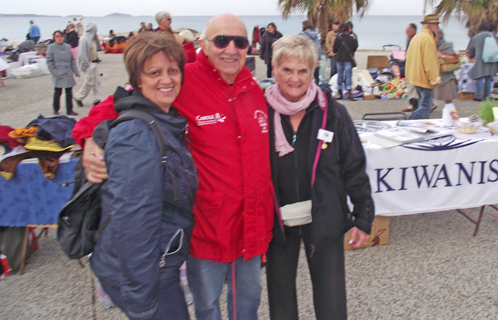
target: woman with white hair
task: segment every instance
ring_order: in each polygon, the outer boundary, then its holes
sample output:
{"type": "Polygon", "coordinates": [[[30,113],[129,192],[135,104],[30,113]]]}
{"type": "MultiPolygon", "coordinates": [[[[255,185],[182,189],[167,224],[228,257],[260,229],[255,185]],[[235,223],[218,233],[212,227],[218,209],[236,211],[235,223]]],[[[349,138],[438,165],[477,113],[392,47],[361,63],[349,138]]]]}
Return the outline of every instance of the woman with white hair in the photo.
{"type": "Polygon", "coordinates": [[[273,43],[273,72],[276,83],[267,89],[265,95],[269,106],[270,142],[270,155],[277,206],[273,236],[267,254],[267,278],[270,313],[271,319],[298,319],[296,277],[301,240],[304,244],[313,288],[313,297],[316,319],[347,319],[344,256],[344,233],[352,227],[350,244],[357,249],[367,241],[374,215],[374,208],[368,176],[365,172],[365,158],[362,146],[350,117],[344,107],[319,88],[313,80],[313,72],[317,63],[317,48],[303,36],[287,35],[273,43]],[[347,202],[348,195],[355,207],[351,213],[347,202]]]}
{"type": "Polygon", "coordinates": [[[186,63],[191,63],[196,61],[196,50],[194,44],[194,36],[193,34],[190,30],[186,29],[178,33],[178,40],[179,42],[183,47],[185,51],[186,61],[186,63]]]}
{"type": "MultiPolygon", "coordinates": [[[[444,60],[444,64],[441,64],[441,72],[440,70],[441,83],[438,87],[434,89],[434,100],[444,100],[446,105],[449,105],[449,107],[454,107],[452,100],[457,99],[458,97],[456,81],[456,78],[453,71],[442,72],[445,65],[454,64],[459,62],[459,57],[456,53],[453,47],[452,43],[448,42],[444,39],[444,33],[442,29],[439,29],[436,33],[435,39],[438,52],[437,53],[438,58],[444,60]]],[[[433,111],[431,108],[431,112],[433,111]]]]}
{"type": "Polygon", "coordinates": [[[157,13],[156,12],[155,19],[159,26],[158,27],[155,31],[165,31],[169,32],[173,34],[171,27],[172,18],[170,13],[165,11],[161,11],[157,13]]]}

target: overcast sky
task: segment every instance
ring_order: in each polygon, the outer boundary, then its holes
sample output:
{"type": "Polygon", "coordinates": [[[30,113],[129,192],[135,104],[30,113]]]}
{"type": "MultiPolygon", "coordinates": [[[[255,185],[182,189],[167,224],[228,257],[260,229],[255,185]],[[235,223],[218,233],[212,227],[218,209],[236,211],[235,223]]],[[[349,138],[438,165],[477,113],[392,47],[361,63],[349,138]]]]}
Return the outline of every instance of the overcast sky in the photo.
{"type": "MultiPolygon", "coordinates": [[[[103,16],[117,12],[136,16],[145,15],[152,16],[158,11],[169,11],[173,16],[214,15],[227,12],[239,15],[279,15],[277,0],[140,0],[136,1],[108,0],[65,1],[55,0],[25,0],[21,1],[9,1],[9,5],[4,5],[0,12],[4,14],[30,14],[68,16],[72,15],[93,16],[103,16]]],[[[423,0],[370,0],[371,4],[366,14],[371,15],[421,15],[423,10],[423,0]]],[[[428,6],[427,13],[432,12],[428,6]]]]}

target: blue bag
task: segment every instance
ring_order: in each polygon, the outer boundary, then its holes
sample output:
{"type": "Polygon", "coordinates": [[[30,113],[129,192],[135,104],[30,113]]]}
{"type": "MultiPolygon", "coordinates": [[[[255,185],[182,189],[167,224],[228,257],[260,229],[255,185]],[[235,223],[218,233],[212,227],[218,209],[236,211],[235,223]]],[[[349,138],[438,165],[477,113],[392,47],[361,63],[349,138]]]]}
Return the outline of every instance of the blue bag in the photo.
{"type": "Polygon", "coordinates": [[[490,34],[485,38],[483,47],[482,58],[483,62],[488,63],[493,63],[498,62],[498,44],[496,40],[493,35],[490,34]]]}

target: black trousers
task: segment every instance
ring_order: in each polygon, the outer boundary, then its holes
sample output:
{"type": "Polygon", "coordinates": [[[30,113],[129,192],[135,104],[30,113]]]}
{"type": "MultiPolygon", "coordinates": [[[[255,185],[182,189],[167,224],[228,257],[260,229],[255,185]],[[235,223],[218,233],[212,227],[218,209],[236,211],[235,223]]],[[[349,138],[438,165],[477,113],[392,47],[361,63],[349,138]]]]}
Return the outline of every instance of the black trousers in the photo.
{"type": "Polygon", "coordinates": [[[266,266],[270,316],[272,320],[298,320],[298,315],[296,281],[299,253],[302,238],[304,243],[313,289],[313,297],[316,319],[321,320],[347,319],[344,256],[343,236],[338,239],[316,246],[312,258],[310,245],[311,237],[311,225],[290,228],[285,227],[288,248],[284,248],[271,241],[267,255],[267,262],[266,266]]]}
{"type": "Polygon", "coordinates": [[[314,71],[314,76],[315,82],[318,86],[319,82],[319,72],[320,68],[318,67],[316,67],[314,71]]]}
{"type": "MultiPolygon", "coordinates": [[[[72,91],[72,87],[68,88],[64,88],[65,89],[66,105],[66,113],[68,114],[72,112],[73,112],[72,91]]],[[[54,112],[58,112],[60,108],[60,97],[62,94],[62,90],[63,88],[54,88],[53,102],[53,106],[54,112]]]]}
{"type": "Polygon", "coordinates": [[[271,62],[267,64],[267,78],[271,78],[272,76],[272,64],[271,62]]]}

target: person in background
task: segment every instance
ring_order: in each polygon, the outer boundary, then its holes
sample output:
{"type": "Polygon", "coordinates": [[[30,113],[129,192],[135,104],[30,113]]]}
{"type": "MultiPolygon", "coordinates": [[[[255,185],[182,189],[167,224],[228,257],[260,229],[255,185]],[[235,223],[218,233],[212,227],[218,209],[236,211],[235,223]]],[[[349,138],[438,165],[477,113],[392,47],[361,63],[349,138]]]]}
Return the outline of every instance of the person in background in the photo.
{"type": "Polygon", "coordinates": [[[359,47],[358,40],[358,36],[353,31],[353,23],[351,21],[347,21],[346,24],[348,25],[348,29],[351,37],[353,37],[356,42],[356,46],[359,47]]]}
{"type": "Polygon", "coordinates": [[[73,23],[69,23],[66,28],[65,33],[65,42],[70,45],[71,49],[71,51],[76,62],[78,49],[79,38],[78,34],[75,29],[75,25],[73,23]]]}
{"type": "Polygon", "coordinates": [[[148,23],[147,26],[146,30],[144,31],[154,31],[152,23],[148,23]]]}
{"type": "Polygon", "coordinates": [[[112,28],[109,32],[109,38],[117,37],[116,36],[116,35],[113,30],[112,28]]]}
{"type": "Polygon", "coordinates": [[[29,34],[29,39],[34,41],[35,45],[38,42],[41,36],[40,30],[38,26],[34,24],[34,20],[30,20],[30,26],[28,36],[29,34]]]}
{"type": "MultiPolygon", "coordinates": [[[[417,108],[418,106],[417,92],[415,86],[411,84],[407,84],[407,99],[410,105],[402,110],[404,112],[410,112],[417,108]]],[[[406,50],[408,50],[409,45],[413,37],[416,35],[417,31],[417,27],[415,23],[411,23],[407,26],[406,30],[407,40],[406,50]]],[[[405,60],[405,66],[406,64],[406,58],[405,60]]],[[[406,74],[406,68],[405,70],[405,76],[406,74]]]]}
{"type": "MultiPolygon", "coordinates": [[[[187,265],[189,286],[193,295],[196,319],[221,319],[220,298],[226,281],[227,307],[230,319],[256,319],[261,296],[260,272],[262,255],[266,253],[272,236],[274,203],[270,167],[267,105],[262,91],[245,64],[249,42],[245,25],[241,19],[231,14],[221,14],[208,21],[200,43],[201,49],[194,63],[186,64],[182,90],[174,104],[178,111],[188,119],[193,157],[199,173],[199,186],[194,207],[195,222],[187,265]]],[[[72,132],[77,143],[84,146],[83,165],[87,173],[88,180],[97,183],[108,177],[102,157],[103,152],[91,138],[94,127],[101,121],[118,117],[114,107],[114,96],[110,97],[90,111],[89,116],[78,121],[72,132]]]]}
{"type": "Polygon", "coordinates": [[[475,64],[472,70],[472,77],[476,82],[477,89],[476,90],[476,95],[473,101],[481,101],[490,97],[493,82],[493,78],[497,73],[497,63],[493,62],[485,63],[482,59],[482,55],[485,38],[490,35],[495,36],[489,31],[489,24],[482,22],[478,28],[479,32],[471,40],[467,48],[468,56],[475,58],[475,64]]]}
{"type": "Polygon", "coordinates": [[[272,22],[267,25],[266,32],[262,35],[261,43],[260,58],[264,61],[267,66],[267,78],[271,78],[272,76],[272,46],[275,41],[282,37],[282,35],[277,29],[276,25],[272,22]]]}
{"type": "Polygon", "coordinates": [[[337,77],[338,92],[334,99],[342,99],[343,93],[343,84],[344,74],[346,79],[345,83],[347,92],[346,94],[348,99],[352,101],[357,101],[353,98],[352,91],[352,73],[354,54],[357,48],[357,43],[354,38],[350,36],[348,24],[345,23],[340,25],[339,29],[339,33],[336,38],[333,47],[333,51],[335,54],[335,58],[337,70],[338,78],[337,77]]]}
{"type": "Polygon", "coordinates": [[[46,56],[47,67],[52,75],[52,84],[54,88],[53,103],[53,109],[54,115],[58,115],[60,107],[60,98],[63,88],[65,89],[66,105],[66,115],[77,115],[77,113],[73,111],[72,92],[72,88],[76,85],[73,75],[80,76],[75,60],[71,51],[70,45],[64,42],[65,37],[62,31],[57,30],[53,34],[54,43],[48,46],[46,56]]]}
{"type": "Polygon", "coordinates": [[[408,50],[409,45],[414,36],[416,35],[417,31],[417,27],[415,23],[410,23],[407,27],[405,33],[406,31],[407,39],[406,50],[408,50]]]}
{"type": "MultiPolygon", "coordinates": [[[[458,92],[456,82],[456,78],[453,71],[448,72],[440,73],[441,78],[441,82],[439,86],[434,89],[434,100],[444,100],[446,105],[450,104],[454,107],[452,100],[458,99],[458,92]]],[[[436,40],[437,48],[438,52],[437,53],[438,58],[443,59],[445,63],[453,64],[459,62],[459,58],[455,51],[451,42],[447,42],[444,38],[444,33],[442,29],[439,29],[436,33],[435,42],[436,40]]]]}
{"type": "Polygon", "coordinates": [[[186,29],[178,33],[178,40],[179,42],[183,47],[185,51],[186,61],[186,63],[190,63],[195,62],[196,58],[196,50],[194,44],[194,36],[193,34],[190,30],[186,29]]]}
{"type": "Polygon", "coordinates": [[[172,34],[173,34],[171,27],[172,18],[170,13],[165,11],[161,11],[157,13],[156,12],[155,19],[159,26],[158,27],[155,31],[166,31],[172,34]]]}
{"type": "Polygon", "coordinates": [[[79,44],[77,64],[79,69],[84,75],[84,82],[74,97],[76,103],[79,107],[83,107],[82,100],[86,98],[91,91],[93,95],[93,105],[100,103],[100,87],[101,83],[100,78],[100,73],[98,69],[98,63],[100,62],[96,52],[101,50],[100,42],[97,35],[97,26],[90,22],[86,27],[84,35],[80,39],[79,44]]]}
{"type": "Polygon", "coordinates": [[[340,26],[340,22],[335,20],[332,24],[332,29],[327,33],[325,45],[327,50],[327,53],[331,62],[330,77],[329,79],[333,77],[337,72],[336,64],[334,58],[335,54],[333,51],[333,46],[336,38],[338,34],[338,30],[340,26]]]}
{"type": "Polygon", "coordinates": [[[270,139],[270,156],[274,188],[279,209],[276,213],[272,239],[267,254],[266,275],[268,286],[268,297],[271,320],[298,319],[296,279],[301,242],[304,246],[312,283],[315,318],[319,320],[347,319],[344,253],[344,233],[352,227],[350,243],[355,249],[363,246],[368,239],[374,217],[374,205],[368,176],[365,171],[366,162],[364,152],[352,121],[344,107],[321,90],[313,81],[312,73],[316,64],[316,47],[301,37],[293,35],[286,35],[274,43],[274,53],[273,60],[275,84],[267,89],[265,93],[269,107],[270,139]],[[352,213],[348,209],[348,196],[355,207],[352,213]],[[292,219],[292,212],[301,219],[292,219]]]}
{"type": "Polygon", "coordinates": [[[146,30],[147,28],[146,24],[144,23],[146,22],[141,22],[140,25],[140,27],[138,31],[140,33],[146,30]]]}
{"type": "Polygon", "coordinates": [[[321,58],[322,51],[321,50],[321,45],[320,38],[318,34],[319,33],[314,32],[314,27],[309,20],[306,20],[302,22],[302,31],[297,35],[304,36],[309,40],[313,42],[317,48],[317,53],[318,57],[317,64],[314,70],[314,75],[315,83],[318,84],[319,82],[319,70],[321,58]]]}
{"type": "Polygon", "coordinates": [[[441,78],[439,74],[440,67],[437,55],[437,49],[435,41],[435,34],[439,28],[439,16],[436,14],[430,14],[425,16],[421,23],[423,26],[422,30],[414,36],[407,51],[405,73],[406,71],[406,82],[415,86],[419,97],[418,108],[410,115],[409,119],[428,119],[430,116],[430,110],[432,105],[433,95],[433,89],[441,84],[441,78]]]}
{"type": "Polygon", "coordinates": [[[149,33],[141,36],[125,50],[124,59],[130,82],[135,89],[129,92],[120,87],[115,92],[116,110],[120,112],[135,109],[146,111],[155,117],[170,148],[166,171],[157,146],[156,138],[146,123],[138,119],[122,122],[110,131],[105,150],[105,162],[109,170],[109,177],[101,189],[102,197],[102,221],[111,216],[110,222],[102,231],[91,257],[91,266],[103,289],[115,304],[131,319],[190,319],[187,307],[180,284],[180,268],[187,258],[191,233],[194,224],[193,205],[198,183],[195,166],[184,135],[188,121],[177,113],[173,105],[181,89],[185,59],[181,47],[173,36],[165,33],[149,33]],[[167,88],[169,92],[160,92],[157,88],[167,88]]]}

